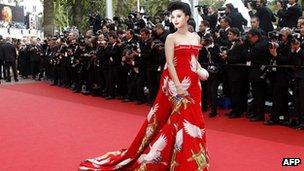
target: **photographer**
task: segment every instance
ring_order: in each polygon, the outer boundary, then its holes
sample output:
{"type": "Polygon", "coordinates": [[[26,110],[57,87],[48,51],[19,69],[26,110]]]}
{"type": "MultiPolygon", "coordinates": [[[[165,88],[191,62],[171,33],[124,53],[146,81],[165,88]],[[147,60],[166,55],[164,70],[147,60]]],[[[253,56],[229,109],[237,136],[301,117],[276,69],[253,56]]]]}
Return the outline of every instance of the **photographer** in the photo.
{"type": "Polygon", "coordinates": [[[136,38],[133,30],[127,30],[126,33],[126,40],[124,43],[124,47],[122,59],[123,69],[124,67],[127,74],[126,77],[126,90],[127,88],[126,94],[123,101],[126,102],[130,102],[134,100],[135,99],[134,94],[135,94],[134,90],[136,90],[136,74],[134,68],[134,63],[135,65],[134,58],[137,54],[138,56],[138,46],[136,38]]]}
{"type": "Polygon", "coordinates": [[[208,21],[204,20],[203,20],[199,26],[199,30],[198,35],[202,38],[204,36],[206,36],[206,34],[210,34],[211,32],[210,25],[208,21]]]}
{"type": "Polygon", "coordinates": [[[79,43],[76,49],[75,50],[75,57],[73,61],[72,68],[72,83],[74,87],[73,90],[76,93],[80,93],[82,88],[83,83],[82,78],[82,73],[84,69],[84,62],[85,54],[87,53],[86,49],[86,45],[84,39],[82,38],[80,38],[79,43]]]}
{"type": "Polygon", "coordinates": [[[118,91],[117,90],[121,90],[121,86],[119,78],[119,71],[121,64],[121,49],[118,45],[118,37],[115,32],[111,31],[109,34],[108,39],[109,37],[109,45],[107,48],[108,52],[107,53],[108,57],[107,62],[109,67],[108,71],[107,80],[107,87],[106,85],[107,94],[106,92],[107,96],[106,98],[107,100],[111,99],[114,99],[115,97],[120,95],[118,91]]]}
{"type": "Polygon", "coordinates": [[[14,78],[15,82],[18,82],[18,75],[16,66],[17,54],[16,48],[12,43],[12,39],[8,37],[7,39],[6,37],[6,42],[2,45],[3,51],[4,66],[4,70],[6,74],[6,82],[11,82],[10,68],[12,68],[13,74],[14,74],[14,78]]]}
{"type": "Polygon", "coordinates": [[[60,77],[60,59],[59,50],[61,49],[62,43],[61,39],[59,38],[54,37],[55,41],[55,43],[52,49],[51,48],[50,60],[50,64],[52,67],[52,75],[53,83],[51,84],[52,86],[59,85],[60,85],[61,80],[60,77]]]}
{"type": "MultiPolygon", "coordinates": [[[[246,67],[242,66],[231,66],[226,69],[228,74],[228,81],[231,94],[230,97],[231,97],[232,109],[230,113],[229,114],[229,118],[237,118],[241,116],[247,109],[247,104],[248,82],[248,74],[246,67]]],[[[244,54],[245,48],[243,40],[239,37],[240,35],[240,31],[236,28],[230,28],[228,31],[228,38],[231,43],[231,45],[228,50],[227,53],[222,53],[221,56],[224,60],[226,60],[228,64],[246,64],[247,59],[246,59],[244,54]]]]}
{"type": "Polygon", "coordinates": [[[93,28],[94,35],[95,34],[96,34],[99,29],[100,31],[101,27],[101,22],[102,20],[100,15],[98,11],[94,11],[90,14],[89,19],[89,23],[91,28],[93,28]]]}
{"type": "MultiPolygon", "coordinates": [[[[139,45],[140,55],[135,60],[136,65],[139,66],[139,72],[137,80],[137,96],[138,104],[142,103],[145,101],[144,96],[144,87],[146,82],[148,83],[149,80],[151,76],[150,74],[151,68],[150,70],[151,64],[151,59],[150,57],[152,49],[152,42],[150,30],[146,28],[144,28],[140,30],[140,38],[139,45]]],[[[152,85],[147,83],[149,91],[150,90],[152,90],[152,85]]],[[[153,101],[151,97],[149,97],[149,102],[152,103],[152,101],[153,101]]]]}
{"type": "Polygon", "coordinates": [[[286,0],[279,0],[278,2],[277,0],[276,6],[278,10],[276,14],[276,15],[278,18],[278,28],[283,28],[286,24],[286,19],[284,18],[283,17],[285,10],[286,12],[287,5],[286,0]]]}
{"type": "Polygon", "coordinates": [[[156,39],[160,40],[161,42],[165,43],[166,38],[168,35],[169,34],[170,34],[168,30],[165,30],[164,26],[160,23],[158,23],[158,25],[157,23],[153,29],[153,38],[156,39]]]}
{"type": "Polygon", "coordinates": [[[216,39],[215,38],[215,43],[219,45],[219,46],[223,46],[227,47],[231,44],[230,43],[228,39],[228,31],[230,28],[231,19],[228,17],[224,17],[220,19],[220,29],[218,31],[214,31],[214,35],[216,39]]]}
{"type": "Polygon", "coordinates": [[[281,18],[281,23],[280,23],[282,27],[296,28],[297,26],[298,19],[302,16],[302,11],[301,7],[298,3],[297,4],[298,0],[289,0],[289,3],[285,9],[283,7],[279,14],[278,15],[279,18],[281,18]]]}
{"type": "Polygon", "coordinates": [[[251,22],[250,20],[251,25],[251,29],[256,29],[260,31],[263,36],[266,36],[264,31],[260,28],[260,21],[258,17],[257,16],[253,16],[252,18],[251,16],[251,22]]]}
{"type": "Polygon", "coordinates": [[[227,3],[229,4],[226,4],[226,16],[230,18],[231,20],[230,26],[233,27],[234,27],[238,28],[240,32],[244,32],[243,25],[247,26],[247,21],[242,15],[242,14],[237,11],[231,3],[227,3]]]}
{"type": "Polygon", "coordinates": [[[97,56],[98,64],[101,69],[100,70],[99,84],[101,92],[100,93],[102,97],[105,97],[107,81],[106,76],[107,78],[108,72],[108,66],[106,61],[107,55],[107,48],[108,44],[106,39],[104,35],[102,34],[101,33],[98,37],[98,43],[96,55],[97,56]]]}
{"type": "Polygon", "coordinates": [[[144,19],[143,18],[143,14],[138,12],[136,14],[136,18],[134,24],[134,32],[137,34],[139,34],[141,29],[146,27],[146,23],[144,19]]]}
{"type": "Polygon", "coordinates": [[[296,66],[293,68],[294,78],[294,85],[293,89],[294,93],[294,103],[297,115],[298,115],[298,119],[299,123],[298,124],[295,128],[300,130],[304,130],[304,69],[299,67],[304,67],[304,51],[301,47],[301,39],[295,36],[291,42],[291,49],[292,53],[291,54],[292,64],[296,66]]]}
{"type": "Polygon", "coordinates": [[[37,40],[33,38],[31,40],[31,45],[30,45],[28,50],[29,50],[30,61],[31,65],[31,74],[33,79],[36,79],[37,75],[39,74],[41,61],[41,51],[40,47],[37,43],[37,40]]]}
{"type": "Polygon", "coordinates": [[[215,29],[218,21],[218,16],[217,9],[216,11],[213,7],[209,7],[205,5],[203,6],[195,6],[198,7],[198,12],[199,14],[203,19],[204,20],[208,21],[210,24],[211,29],[215,29]]]}
{"type": "MultiPolygon", "coordinates": [[[[288,120],[289,122],[288,107],[288,91],[289,83],[291,79],[290,70],[289,68],[282,68],[278,67],[276,68],[272,68],[273,82],[273,96],[272,94],[273,100],[273,104],[271,113],[270,118],[269,120],[265,121],[265,125],[270,125],[282,123],[283,124],[287,123],[288,120]],[[284,116],[284,120],[280,121],[279,117],[284,116]]],[[[279,47],[274,46],[269,49],[270,52],[273,57],[272,61],[273,60],[275,60],[275,64],[279,66],[282,65],[289,65],[291,61],[291,44],[292,32],[290,28],[289,28],[284,27],[280,32],[279,42],[279,47]]]]}
{"type": "Polygon", "coordinates": [[[265,100],[266,96],[265,91],[267,87],[266,80],[261,76],[263,75],[265,71],[265,67],[262,66],[269,64],[270,60],[270,54],[268,48],[268,42],[266,39],[262,38],[262,36],[259,30],[255,29],[251,29],[247,34],[248,38],[248,40],[250,44],[247,51],[248,54],[246,55],[248,59],[247,60],[252,66],[249,71],[249,79],[251,83],[253,100],[252,102],[253,108],[253,112],[249,117],[251,122],[252,121],[260,121],[264,120],[265,104],[265,100]]]}
{"type": "Polygon", "coordinates": [[[216,117],[217,115],[217,110],[218,102],[217,98],[218,94],[218,87],[222,80],[222,70],[218,64],[223,64],[224,62],[220,55],[220,46],[214,42],[213,37],[209,34],[207,34],[204,38],[203,36],[202,42],[203,48],[207,49],[206,57],[199,57],[208,61],[207,72],[208,70],[209,76],[207,85],[208,89],[208,93],[211,103],[211,111],[209,115],[209,117],[216,117]]]}
{"type": "Polygon", "coordinates": [[[248,7],[250,11],[249,13],[251,17],[253,16],[257,16],[262,21],[260,24],[261,29],[265,31],[265,34],[269,34],[267,33],[274,30],[274,28],[272,22],[275,22],[276,20],[276,19],[274,15],[270,9],[266,6],[266,2],[262,2],[262,0],[256,0],[255,3],[250,3],[249,2],[248,7]],[[254,12],[255,10],[255,14],[254,12]]]}
{"type": "Polygon", "coordinates": [[[150,31],[146,28],[144,28],[140,30],[140,41],[138,42],[139,46],[139,49],[134,49],[135,52],[132,52],[135,54],[134,59],[134,68],[136,76],[136,104],[138,105],[142,104],[146,101],[144,93],[144,88],[146,81],[146,77],[147,69],[148,65],[147,64],[151,51],[151,47],[152,41],[150,37],[150,31]]]}

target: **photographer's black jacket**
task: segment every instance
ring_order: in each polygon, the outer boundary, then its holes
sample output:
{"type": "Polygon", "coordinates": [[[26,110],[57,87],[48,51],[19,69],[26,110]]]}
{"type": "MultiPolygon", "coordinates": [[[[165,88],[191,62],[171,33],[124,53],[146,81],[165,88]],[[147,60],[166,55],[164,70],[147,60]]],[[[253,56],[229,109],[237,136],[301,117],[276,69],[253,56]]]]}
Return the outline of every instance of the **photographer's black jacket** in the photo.
{"type": "Polygon", "coordinates": [[[219,45],[220,46],[229,47],[231,43],[230,42],[228,39],[228,31],[230,27],[228,29],[227,27],[224,31],[224,29],[220,29],[219,32],[220,36],[219,37],[215,39],[215,43],[219,45]]]}
{"type": "Polygon", "coordinates": [[[148,39],[147,41],[140,41],[139,43],[140,53],[141,55],[139,59],[134,62],[138,63],[136,64],[142,68],[146,68],[146,67],[150,66],[150,59],[151,51],[152,39],[148,39]]]}
{"type": "MultiPolygon", "coordinates": [[[[284,44],[282,43],[277,50],[278,55],[279,56],[275,57],[276,63],[278,65],[290,65],[291,63],[291,46],[289,42],[284,44]]],[[[277,84],[284,85],[288,84],[290,80],[292,77],[291,73],[291,69],[289,68],[283,68],[277,67],[276,70],[275,80],[277,84]]]]}
{"type": "Polygon", "coordinates": [[[109,65],[112,66],[117,66],[121,65],[121,53],[122,55],[121,49],[117,44],[117,42],[115,45],[111,44],[110,43],[107,47],[107,52],[108,58],[107,60],[109,65]],[[113,60],[112,62],[111,60],[111,56],[113,60]]]}
{"type": "Polygon", "coordinates": [[[108,61],[107,56],[108,58],[107,50],[108,50],[107,46],[103,47],[98,47],[97,50],[97,54],[96,52],[97,58],[99,61],[99,65],[100,63],[101,67],[105,67],[109,64],[107,63],[108,61]]]}
{"type": "Polygon", "coordinates": [[[276,20],[275,16],[274,15],[271,10],[267,7],[266,6],[262,6],[262,7],[257,8],[257,11],[254,15],[251,10],[251,12],[249,12],[249,13],[252,18],[252,16],[256,16],[260,19],[261,23],[260,21],[260,28],[261,26],[262,30],[264,30],[266,34],[269,32],[274,30],[274,28],[272,22],[275,22],[276,20]]]}
{"type": "Polygon", "coordinates": [[[40,50],[41,52],[40,46],[36,45],[30,45],[28,48],[30,59],[31,63],[32,62],[40,61],[41,56],[40,55],[40,50]]]}
{"type": "Polygon", "coordinates": [[[249,46],[247,51],[247,55],[246,55],[248,59],[247,60],[251,61],[251,65],[254,65],[250,68],[249,73],[250,73],[249,77],[251,81],[258,81],[262,78],[259,77],[263,74],[264,71],[261,69],[261,65],[269,65],[270,63],[271,56],[269,50],[268,43],[267,39],[260,39],[254,44],[249,46]]]}
{"type": "Polygon", "coordinates": [[[232,27],[236,27],[237,28],[242,32],[244,31],[243,26],[243,25],[247,25],[247,20],[243,17],[241,13],[240,13],[235,10],[236,11],[234,11],[227,15],[227,18],[228,16],[231,20],[230,26],[232,27]]]}
{"type": "MultiPolygon", "coordinates": [[[[235,41],[230,48],[227,53],[227,63],[230,64],[246,64],[247,60],[245,55],[244,54],[246,49],[245,48],[244,44],[243,44],[239,41],[235,41]]],[[[228,76],[231,81],[237,81],[247,77],[246,67],[242,66],[229,66],[227,69],[228,73],[228,76]]]]}
{"type": "Polygon", "coordinates": [[[210,26],[211,29],[215,29],[218,21],[218,15],[216,13],[209,15],[208,14],[206,15],[202,13],[201,16],[203,19],[203,20],[207,20],[209,22],[210,26]]]}
{"type": "Polygon", "coordinates": [[[302,10],[300,5],[299,4],[295,4],[295,5],[288,8],[279,12],[278,13],[278,17],[283,19],[282,20],[281,26],[283,27],[296,28],[297,26],[298,19],[302,16],[302,10]]]}
{"type": "MultiPolygon", "coordinates": [[[[304,50],[302,49],[301,49],[297,52],[295,52],[291,53],[291,56],[292,64],[296,66],[301,66],[303,67],[304,65],[304,50]]],[[[303,80],[304,78],[304,68],[297,67],[295,67],[294,70],[294,77],[297,79],[299,79],[303,80]]]]}

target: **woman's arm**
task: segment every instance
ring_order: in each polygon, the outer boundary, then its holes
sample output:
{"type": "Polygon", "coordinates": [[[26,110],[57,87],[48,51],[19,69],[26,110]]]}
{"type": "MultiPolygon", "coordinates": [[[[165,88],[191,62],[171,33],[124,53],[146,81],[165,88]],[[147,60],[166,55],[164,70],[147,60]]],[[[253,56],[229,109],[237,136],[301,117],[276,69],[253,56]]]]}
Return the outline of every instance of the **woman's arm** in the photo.
{"type": "Polygon", "coordinates": [[[177,89],[179,95],[183,95],[187,93],[186,92],[182,90],[182,86],[179,79],[177,74],[176,71],[173,60],[174,60],[174,45],[175,47],[174,41],[172,35],[173,34],[171,34],[167,36],[165,44],[165,49],[166,61],[168,68],[169,74],[173,81],[177,89]]]}

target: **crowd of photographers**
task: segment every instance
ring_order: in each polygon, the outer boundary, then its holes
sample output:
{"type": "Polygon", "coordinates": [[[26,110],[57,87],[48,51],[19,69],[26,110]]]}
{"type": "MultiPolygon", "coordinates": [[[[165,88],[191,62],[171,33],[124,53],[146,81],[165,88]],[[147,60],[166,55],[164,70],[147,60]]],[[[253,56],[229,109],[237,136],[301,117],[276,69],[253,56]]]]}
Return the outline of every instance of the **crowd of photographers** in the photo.
{"type": "MultiPolygon", "coordinates": [[[[197,34],[201,36],[203,45],[198,58],[202,66],[208,71],[210,76],[207,81],[202,81],[202,110],[206,111],[211,107],[210,117],[216,117],[219,104],[226,101],[222,99],[230,99],[231,105],[231,111],[226,114],[229,118],[238,118],[244,115],[251,121],[263,121],[267,125],[280,124],[304,130],[304,48],[304,23],[301,7],[296,0],[278,1],[279,11],[275,14],[260,0],[256,0],[245,3],[250,10],[250,28],[246,27],[248,23],[232,4],[227,4],[224,12],[207,6],[196,6],[203,20],[199,25],[197,34]],[[277,20],[278,26],[274,29],[273,23],[277,20]]],[[[4,67],[4,78],[10,82],[10,67],[14,71],[15,81],[17,81],[17,68],[22,77],[26,78],[30,75],[37,80],[46,79],[52,82],[52,85],[69,88],[77,93],[90,94],[94,96],[101,96],[107,99],[119,99],[126,103],[134,101],[138,104],[152,104],[156,96],[161,72],[165,63],[164,43],[168,34],[175,31],[168,14],[164,13],[164,20],[156,18],[152,23],[151,19],[139,13],[133,13],[125,19],[115,18],[111,21],[103,20],[96,11],[90,15],[90,21],[91,29],[83,36],[74,28],[61,34],[50,37],[43,41],[33,39],[12,43],[9,39],[2,41],[1,50],[6,52],[9,46],[17,46],[18,52],[18,68],[14,67],[16,56],[10,57],[4,52],[0,62],[4,67]]],[[[189,19],[189,30],[193,32],[196,24],[193,19],[189,19]]]]}

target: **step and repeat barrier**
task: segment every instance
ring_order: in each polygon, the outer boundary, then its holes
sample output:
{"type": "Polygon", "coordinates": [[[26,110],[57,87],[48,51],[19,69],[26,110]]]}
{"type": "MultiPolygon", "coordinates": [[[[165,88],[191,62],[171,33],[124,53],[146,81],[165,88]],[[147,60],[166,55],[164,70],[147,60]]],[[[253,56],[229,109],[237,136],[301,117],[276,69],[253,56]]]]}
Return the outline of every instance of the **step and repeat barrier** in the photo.
{"type": "Polygon", "coordinates": [[[43,32],[39,30],[24,29],[8,28],[0,28],[0,35],[4,36],[2,37],[4,38],[9,37],[19,39],[21,39],[29,37],[36,37],[43,38],[43,32]]]}

